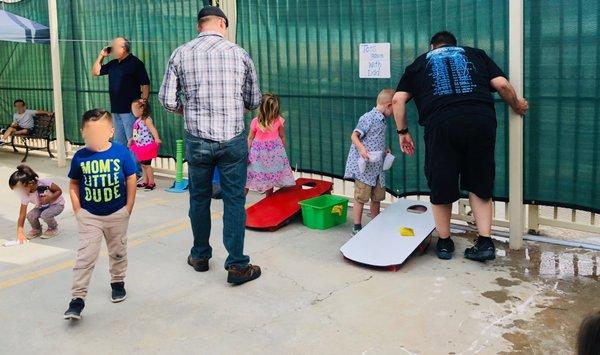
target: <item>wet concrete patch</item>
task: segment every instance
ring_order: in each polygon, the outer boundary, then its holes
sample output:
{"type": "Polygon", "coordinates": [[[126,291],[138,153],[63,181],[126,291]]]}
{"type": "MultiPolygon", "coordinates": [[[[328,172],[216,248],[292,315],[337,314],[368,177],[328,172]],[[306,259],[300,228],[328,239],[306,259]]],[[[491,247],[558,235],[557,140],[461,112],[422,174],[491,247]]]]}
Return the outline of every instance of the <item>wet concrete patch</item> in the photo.
{"type": "Polygon", "coordinates": [[[481,293],[482,295],[483,296],[492,300],[497,303],[504,303],[510,299],[514,299],[516,300],[520,299],[517,297],[510,296],[506,290],[495,290],[493,291],[488,291],[481,293]]]}
{"type": "Polygon", "coordinates": [[[529,339],[528,335],[522,332],[514,332],[510,333],[502,334],[502,337],[513,344],[513,348],[511,353],[533,353],[534,351],[529,339]]]}
{"type": "Polygon", "coordinates": [[[495,279],[495,282],[500,286],[504,287],[508,287],[515,286],[521,284],[521,281],[519,280],[511,280],[501,277],[499,277],[495,279]]]}
{"type": "Polygon", "coordinates": [[[493,268],[500,270],[508,270],[510,277],[497,277],[494,283],[502,287],[502,289],[482,292],[483,296],[499,304],[513,308],[523,304],[522,300],[510,294],[512,289],[529,285],[537,288],[538,292],[527,307],[533,311],[533,316],[517,318],[502,327],[508,330],[501,337],[512,344],[512,350],[505,353],[540,353],[569,354],[573,352],[576,333],[582,319],[599,308],[598,297],[600,293],[599,272],[600,253],[582,249],[571,249],[540,243],[526,243],[523,249],[518,251],[509,250],[507,245],[497,242],[497,247],[506,251],[506,256],[497,258],[493,268]]]}

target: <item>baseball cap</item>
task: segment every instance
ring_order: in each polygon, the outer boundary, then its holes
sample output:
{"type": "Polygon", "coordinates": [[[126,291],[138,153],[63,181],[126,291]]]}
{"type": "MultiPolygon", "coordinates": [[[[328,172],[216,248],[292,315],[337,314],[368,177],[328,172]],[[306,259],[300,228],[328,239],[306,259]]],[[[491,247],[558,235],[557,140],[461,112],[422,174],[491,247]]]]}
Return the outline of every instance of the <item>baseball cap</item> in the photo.
{"type": "Polygon", "coordinates": [[[219,7],[213,6],[206,6],[199,11],[198,16],[198,20],[199,22],[201,18],[209,16],[215,16],[220,17],[224,19],[227,27],[229,26],[228,19],[225,14],[219,7]]]}

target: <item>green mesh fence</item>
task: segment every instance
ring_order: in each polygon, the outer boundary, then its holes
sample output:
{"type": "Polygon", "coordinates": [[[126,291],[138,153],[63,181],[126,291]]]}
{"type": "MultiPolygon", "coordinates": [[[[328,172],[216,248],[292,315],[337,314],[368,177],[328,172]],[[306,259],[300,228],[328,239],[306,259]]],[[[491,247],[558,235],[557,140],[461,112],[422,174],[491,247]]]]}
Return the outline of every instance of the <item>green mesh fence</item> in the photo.
{"type": "MultiPolygon", "coordinates": [[[[404,68],[419,54],[427,50],[430,34],[442,29],[453,31],[461,44],[483,48],[504,70],[508,70],[508,1],[448,0],[444,1],[358,0],[238,0],[237,41],[252,55],[257,67],[262,89],[280,95],[287,122],[288,150],[293,168],[341,177],[350,143],[349,136],[359,117],[374,105],[374,98],[382,87],[394,87],[404,68]],[[392,79],[359,79],[358,74],[358,45],[367,42],[391,42],[392,79]]],[[[525,201],[600,211],[600,191],[598,175],[600,160],[598,109],[600,69],[600,8],[596,1],[580,0],[525,1],[525,93],[532,107],[525,121],[525,201]]],[[[174,156],[175,140],[182,137],[182,118],[163,112],[155,99],[168,57],[174,48],[196,35],[195,18],[201,2],[187,0],[155,1],[115,0],[58,0],[66,138],[79,143],[79,116],[90,107],[109,107],[107,79],[90,76],[91,66],[101,47],[116,35],[126,35],[133,43],[133,53],[145,62],[151,79],[154,116],[164,142],[160,155],[174,156]]],[[[8,123],[12,115],[12,100],[23,97],[31,108],[52,109],[49,46],[0,42],[0,123],[8,123]]],[[[398,195],[428,192],[423,172],[423,153],[422,130],[417,126],[414,105],[409,104],[410,128],[418,140],[417,155],[411,158],[401,157],[392,120],[388,134],[389,144],[398,158],[387,178],[389,188],[398,195]]],[[[495,193],[496,199],[506,199],[508,194],[508,142],[507,107],[498,100],[497,175],[495,193]]],[[[5,9],[43,24],[48,24],[46,1],[24,0],[18,3],[5,5],[5,9]]]]}
{"type": "MultiPolygon", "coordinates": [[[[281,96],[286,119],[290,158],[293,166],[305,171],[325,172],[330,175],[342,176],[347,154],[351,143],[349,137],[360,116],[374,106],[376,94],[384,87],[395,87],[405,67],[420,54],[428,50],[430,35],[445,28],[454,32],[461,44],[479,47],[486,50],[502,68],[507,68],[507,17],[497,15],[507,13],[507,4],[502,1],[359,1],[296,1],[292,0],[266,1],[238,1],[238,15],[237,40],[253,57],[260,77],[262,90],[273,92],[281,96]],[[359,79],[358,44],[369,42],[391,42],[391,79],[359,79]]],[[[386,179],[391,190],[398,195],[428,192],[423,169],[424,150],[422,129],[416,123],[415,105],[409,104],[410,129],[417,141],[417,154],[410,159],[401,155],[393,121],[389,120],[388,143],[398,158],[386,179]]],[[[506,126],[507,113],[505,105],[498,103],[497,176],[495,194],[496,198],[506,198],[508,192],[506,126]]]]}
{"type": "MultiPolygon", "coordinates": [[[[73,142],[81,142],[79,121],[83,112],[94,107],[110,108],[107,77],[92,77],[91,67],[101,48],[109,44],[112,38],[122,35],[132,40],[132,53],[144,61],[151,79],[151,103],[155,120],[163,142],[160,155],[175,156],[175,140],[183,137],[183,122],[181,117],[166,113],[160,106],[156,98],[169,56],[176,47],[196,36],[196,15],[203,1],[158,1],[112,0],[95,1],[89,0],[57,0],[58,11],[64,115],[66,139],[73,142]]],[[[0,123],[10,122],[13,113],[12,100],[23,97],[29,108],[46,108],[52,110],[52,89],[50,51],[49,46],[4,42],[0,42],[0,123]]],[[[6,4],[5,9],[43,24],[48,24],[47,1],[24,0],[15,4],[6,4]]]]}
{"type": "Polygon", "coordinates": [[[600,6],[597,0],[581,0],[541,1],[526,1],[525,14],[525,93],[530,100],[531,112],[525,119],[525,156],[524,191],[526,200],[546,204],[600,211],[600,113],[599,109],[600,89],[600,6]]]}

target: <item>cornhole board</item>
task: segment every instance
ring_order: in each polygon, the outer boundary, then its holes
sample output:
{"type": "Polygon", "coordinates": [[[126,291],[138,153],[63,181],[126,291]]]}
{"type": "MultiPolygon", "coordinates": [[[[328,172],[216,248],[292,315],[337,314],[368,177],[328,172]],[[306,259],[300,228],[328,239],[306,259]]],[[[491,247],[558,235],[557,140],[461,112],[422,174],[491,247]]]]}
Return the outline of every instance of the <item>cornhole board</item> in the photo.
{"type": "Polygon", "coordinates": [[[299,202],[311,198],[323,195],[331,192],[333,184],[327,181],[304,178],[298,178],[295,186],[284,188],[278,190],[270,196],[265,198],[246,209],[247,216],[246,221],[246,228],[270,231],[277,230],[291,220],[301,209],[299,202]]]}
{"type": "Polygon", "coordinates": [[[427,202],[402,199],[388,207],[339,249],[344,257],[352,261],[369,266],[384,267],[396,271],[414,251],[423,253],[429,244],[431,234],[435,228],[434,218],[431,209],[431,205],[427,202]],[[401,228],[412,228],[414,236],[401,236],[401,228]],[[421,210],[426,209],[423,213],[410,212],[415,206],[421,206],[416,208],[421,210]]]}

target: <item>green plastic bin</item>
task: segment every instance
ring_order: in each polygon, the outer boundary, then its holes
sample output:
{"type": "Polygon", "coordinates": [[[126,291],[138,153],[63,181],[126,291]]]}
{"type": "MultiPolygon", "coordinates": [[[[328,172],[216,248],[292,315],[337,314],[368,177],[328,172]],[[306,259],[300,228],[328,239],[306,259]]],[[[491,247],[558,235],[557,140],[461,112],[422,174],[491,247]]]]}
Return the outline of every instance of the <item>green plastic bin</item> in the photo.
{"type": "Polygon", "coordinates": [[[303,224],[309,228],[314,229],[319,229],[324,230],[346,222],[348,206],[348,199],[343,197],[331,195],[323,195],[321,196],[309,199],[299,202],[301,206],[303,220],[303,224]]]}

